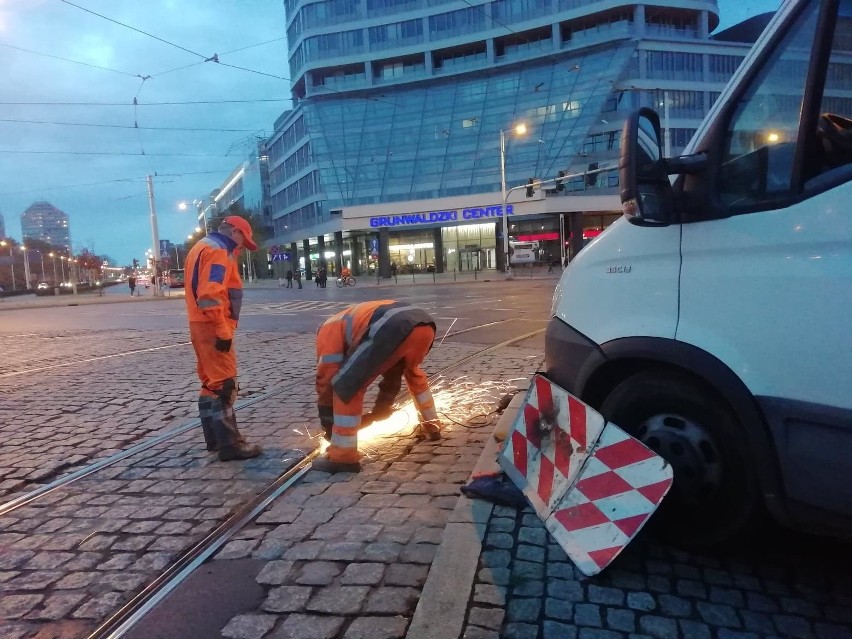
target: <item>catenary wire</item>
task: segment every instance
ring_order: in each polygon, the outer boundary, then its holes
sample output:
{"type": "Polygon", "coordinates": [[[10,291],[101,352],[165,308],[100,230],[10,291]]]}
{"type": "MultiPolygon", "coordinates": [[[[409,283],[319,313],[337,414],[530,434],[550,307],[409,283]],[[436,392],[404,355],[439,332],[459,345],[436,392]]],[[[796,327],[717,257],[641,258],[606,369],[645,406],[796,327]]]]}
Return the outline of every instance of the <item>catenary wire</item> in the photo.
{"type": "MultiPolygon", "coordinates": [[[[186,105],[217,104],[244,103],[275,102],[282,102],[289,101],[290,98],[260,98],[256,99],[214,100],[180,101],[152,102],[147,103],[143,102],[139,102],[137,106],[163,106],[186,105]]],[[[24,102],[0,101],[0,105],[29,106],[117,106],[122,107],[131,106],[133,102],[24,102]]]]}
{"type": "Polygon", "coordinates": [[[68,0],[59,0],[63,3],[99,17],[106,20],[134,31],[152,38],[166,44],[186,52],[205,59],[208,57],[200,53],[191,50],[159,37],[140,29],[114,19],[81,6],[73,3],[68,0]]]}
{"type": "MultiPolygon", "coordinates": [[[[33,189],[0,193],[0,196],[20,195],[22,194],[37,193],[45,191],[79,188],[125,182],[142,181],[146,180],[146,176],[139,176],[137,177],[123,178],[98,182],[56,186],[37,189],[33,189]]],[[[182,177],[200,175],[206,175],[221,174],[230,170],[228,167],[221,170],[215,171],[199,171],[179,173],[158,173],[158,177],[182,177]]]]}
{"type": "Polygon", "coordinates": [[[134,129],[149,130],[177,131],[200,132],[237,132],[256,133],[262,129],[242,129],[220,128],[176,127],[152,127],[97,123],[67,122],[38,120],[18,119],[10,119],[0,118],[0,123],[11,123],[34,124],[65,126],[73,126],[103,128],[134,129]]]}
{"type": "Polygon", "coordinates": [[[92,68],[111,72],[132,77],[144,77],[142,75],[92,64],[59,56],[12,45],[5,43],[0,43],[0,47],[3,47],[28,53],[67,62],[85,66],[92,68]]]}

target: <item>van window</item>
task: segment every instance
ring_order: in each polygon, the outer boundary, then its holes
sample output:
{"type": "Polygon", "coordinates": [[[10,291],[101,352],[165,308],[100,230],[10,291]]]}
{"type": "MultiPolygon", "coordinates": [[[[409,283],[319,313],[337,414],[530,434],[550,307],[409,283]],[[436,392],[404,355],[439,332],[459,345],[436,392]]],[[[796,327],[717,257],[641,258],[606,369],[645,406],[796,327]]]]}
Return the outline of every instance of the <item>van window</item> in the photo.
{"type": "Polygon", "coordinates": [[[796,142],[800,124],[800,115],[807,79],[808,66],[816,31],[820,2],[811,2],[803,11],[741,99],[729,124],[722,152],[722,164],[718,175],[717,191],[723,205],[732,208],[752,208],[790,195],[793,188],[792,173],[796,142]]]}

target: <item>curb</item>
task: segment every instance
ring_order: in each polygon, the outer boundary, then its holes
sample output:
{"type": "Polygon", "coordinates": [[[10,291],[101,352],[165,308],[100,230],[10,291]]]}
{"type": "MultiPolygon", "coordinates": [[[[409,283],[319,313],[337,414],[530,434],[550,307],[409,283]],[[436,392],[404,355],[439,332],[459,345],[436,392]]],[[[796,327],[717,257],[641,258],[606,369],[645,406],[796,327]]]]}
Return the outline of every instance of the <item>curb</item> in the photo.
{"type": "Polygon", "coordinates": [[[183,295],[156,297],[128,297],[87,297],[74,299],[72,296],[54,300],[49,299],[42,303],[41,300],[33,300],[27,303],[0,303],[0,312],[7,311],[62,307],[94,305],[98,304],[135,303],[163,301],[173,299],[183,299],[183,295]]]}
{"type": "MultiPolygon", "coordinates": [[[[405,639],[460,639],[463,629],[487,526],[494,504],[462,495],[458,500],[443,533],[440,545],[431,566],[405,639]]],[[[526,389],[521,388],[504,411],[487,441],[471,476],[501,471],[496,461],[501,445],[494,435],[499,432],[506,433],[511,427],[526,395],[526,389]]]]}

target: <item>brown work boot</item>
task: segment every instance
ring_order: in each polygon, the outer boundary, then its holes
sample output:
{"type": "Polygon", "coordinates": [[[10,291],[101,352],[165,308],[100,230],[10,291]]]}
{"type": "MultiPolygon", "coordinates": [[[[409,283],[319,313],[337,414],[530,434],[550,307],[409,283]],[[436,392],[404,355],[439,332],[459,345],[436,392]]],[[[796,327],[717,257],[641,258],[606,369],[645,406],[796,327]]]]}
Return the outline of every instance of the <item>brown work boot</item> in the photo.
{"type": "Polygon", "coordinates": [[[442,439],[440,426],[439,427],[432,423],[424,422],[419,425],[419,435],[425,439],[431,441],[438,441],[442,439]]]}
{"type": "Polygon", "coordinates": [[[361,468],[360,462],[347,463],[335,462],[331,461],[326,456],[321,456],[313,461],[311,469],[322,472],[326,472],[332,474],[343,472],[356,473],[360,472],[361,468]]]}
{"type": "Polygon", "coordinates": [[[258,445],[252,445],[241,443],[234,446],[230,446],[220,447],[218,454],[219,461],[226,461],[250,459],[259,456],[263,451],[262,447],[258,445]]]}

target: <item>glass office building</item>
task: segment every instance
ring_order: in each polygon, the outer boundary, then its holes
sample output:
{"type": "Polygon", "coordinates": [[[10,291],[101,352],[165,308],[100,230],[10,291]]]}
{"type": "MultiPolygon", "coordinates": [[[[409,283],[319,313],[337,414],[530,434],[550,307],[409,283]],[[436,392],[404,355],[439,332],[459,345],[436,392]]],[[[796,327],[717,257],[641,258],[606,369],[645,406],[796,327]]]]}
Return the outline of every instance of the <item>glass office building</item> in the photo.
{"type": "Polygon", "coordinates": [[[561,259],[567,242],[566,215],[571,229],[593,234],[619,215],[616,171],[584,172],[616,167],[624,117],[640,105],[654,106],[663,116],[669,153],[682,149],[748,50],[749,44],[714,40],[708,34],[719,23],[716,0],[679,0],[675,2],[619,5],[608,0],[500,0],[465,2],[446,0],[284,0],[294,109],[281,114],[267,143],[274,238],[269,243],[291,247],[299,256],[311,255],[307,270],[319,260],[348,265],[357,272],[389,273],[393,262],[406,271],[503,268],[501,156],[504,162],[510,242],[537,242],[540,259],[561,259]],[[526,193],[528,179],[551,180],[562,172],[569,176],[558,189],[551,183],[526,193]],[[515,135],[514,126],[525,123],[526,134],[515,135]],[[501,155],[501,131],[506,139],[501,155]]]}

